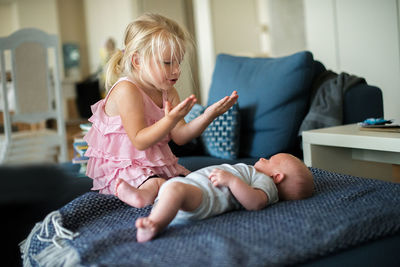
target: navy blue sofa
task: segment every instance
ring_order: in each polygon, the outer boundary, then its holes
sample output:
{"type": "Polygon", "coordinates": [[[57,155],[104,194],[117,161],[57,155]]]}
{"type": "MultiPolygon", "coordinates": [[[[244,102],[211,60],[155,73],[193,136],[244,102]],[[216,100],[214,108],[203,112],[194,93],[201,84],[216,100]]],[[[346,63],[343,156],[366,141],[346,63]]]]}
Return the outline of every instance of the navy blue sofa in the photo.
{"type": "MultiPolygon", "coordinates": [[[[230,157],[218,157],[218,150],[210,154],[203,136],[182,147],[178,147],[172,143],[171,147],[179,158],[179,162],[190,170],[194,170],[214,164],[243,162],[249,164],[253,164],[261,157],[268,157],[279,152],[288,152],[302,158],[301,139],[298,133],[300,126],[310,107],[313,95],[324,83],[332,81],[336,75],[326,69],[322,63],[314,59],[312,53],[305,51],[288,56],[277,58],[256,58],[240,57],[223,54],[218,55],[208,98],[208,106],[235,90],[239,94],[238,104],[239,114],[238,118],[240,126],[236,135],[239,139],[237,154],[230,157]]],[[[383,117],[383,106],[382,93],[380,89],[365,82],[359,82],[348,88],[342,88],[338,86],[337,90],[342,90],[343,97],[341,125],[359,122],[371,117],[383,117]]],[[[227,139],[231,138],[229,133],[227,139]]],[[[220,149],[224,149],[223,145],[220,149]]]]}

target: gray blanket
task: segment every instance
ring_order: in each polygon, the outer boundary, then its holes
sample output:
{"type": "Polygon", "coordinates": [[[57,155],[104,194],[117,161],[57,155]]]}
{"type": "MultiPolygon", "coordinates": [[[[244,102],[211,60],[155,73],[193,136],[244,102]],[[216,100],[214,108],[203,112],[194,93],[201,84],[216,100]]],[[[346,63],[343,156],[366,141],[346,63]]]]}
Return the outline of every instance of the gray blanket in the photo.
{"type": "Polygon", "coordinates": [[[330,71],[326,71],[319,77],[319,81],[316,86],[316,88],[312,88],[311,103],[309,111],[305,117],[299,129],[299,136],[301,136],[303,131],[334,126],[341,125],[343,124],[343,101],[344,95],[347,89],[359,83],[365,83],[365,79],[352,75],[343,72],[338,75],[335,73],[330,71]]]}
{"type": "Polygon", "coordinates": [[[213,218],[184,225],[170,226],[154,240],[146,243],[137,243],[135,238],[136,230],[134,226],[135,219],[150,213],[150,208],[138,209],[126,205],[113,196],[90,192],[78,198],[46,217],[44,221],[36,225],[22,247],[25,266],[231,266],[284,266],[298,264],[362,244],[368,241],[400,233],[400,184],[337,174],[316,169],[312,169],[315,180],[316,191],[314,196],[305,200],[280,202],[260,211],[234,211],[213,218]]]}

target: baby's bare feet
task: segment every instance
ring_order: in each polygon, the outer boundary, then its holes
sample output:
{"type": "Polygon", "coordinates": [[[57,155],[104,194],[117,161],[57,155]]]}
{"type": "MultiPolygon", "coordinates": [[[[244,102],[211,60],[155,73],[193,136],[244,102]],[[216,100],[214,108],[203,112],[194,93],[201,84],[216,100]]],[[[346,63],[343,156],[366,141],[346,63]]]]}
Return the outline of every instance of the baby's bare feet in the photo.
{"type": "Polygon", "coordinates": [[[153,239],[158,232],[158,228],[157,224],[152,221],[147,217],[142,217],[144,218],[139,218],[137,219],[135,224],[137,229],[137,242],[146,242],[152,239],[153,239]]]}

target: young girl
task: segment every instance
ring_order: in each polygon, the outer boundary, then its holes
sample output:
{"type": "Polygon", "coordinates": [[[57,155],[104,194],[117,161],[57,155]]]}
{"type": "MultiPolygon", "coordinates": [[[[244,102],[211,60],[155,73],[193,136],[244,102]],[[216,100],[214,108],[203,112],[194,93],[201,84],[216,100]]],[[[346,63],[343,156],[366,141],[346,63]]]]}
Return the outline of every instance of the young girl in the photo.
{"type": "Polygon", "coordinates": [[[93,114],[89,120],[93,124],[85,138],[89,147],[85,155],[89,157],[86,174],[93,179],[93,189],[105,194],[113,194],[131,206],[142,207],[152,204],[162,183],[172,177],[188,175],[189,171],[177,163],[177,159],[168,146],[168,141],[172,138],[176,144],[181,145],[200,135],[211,122],[230,108],[238,98],[236,91],[207,108],[201,116],[187,124],[183,119],[196,102],[196,98],[192,95],[181,102],[174,86],[179,78],[186,49],[190,48],[191,40],[188,33],[175,22],[163,16],[154,14],[145,14],[128,25],[125,34],[123,51],[118,50],[109,61],[106,74],[106,86],[109,90],[105,98],[92,106],[93,114]]]}

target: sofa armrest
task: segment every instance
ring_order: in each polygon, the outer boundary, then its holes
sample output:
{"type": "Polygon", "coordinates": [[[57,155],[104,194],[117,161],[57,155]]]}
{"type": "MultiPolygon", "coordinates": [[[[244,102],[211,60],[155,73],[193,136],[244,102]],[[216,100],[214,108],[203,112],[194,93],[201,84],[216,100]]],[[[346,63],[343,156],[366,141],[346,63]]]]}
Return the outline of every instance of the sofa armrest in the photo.
{"type": "Polygon", "coordinates": [[[347,124],[360,122],[368,118],[378,118],[383,117],[383,103],[382,94],[381,90],[377,87],[369,85],[364,83],[360,83],[346,90],[344,97],[343,110],[343,124],[347,124]]]}

